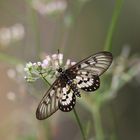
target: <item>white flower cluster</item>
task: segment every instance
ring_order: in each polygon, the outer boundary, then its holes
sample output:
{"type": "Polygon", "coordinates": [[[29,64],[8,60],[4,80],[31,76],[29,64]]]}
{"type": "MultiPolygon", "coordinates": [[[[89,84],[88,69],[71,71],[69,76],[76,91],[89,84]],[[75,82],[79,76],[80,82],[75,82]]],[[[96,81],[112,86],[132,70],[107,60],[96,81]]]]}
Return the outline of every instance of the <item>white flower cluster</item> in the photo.
{"type": "Polygon", "coordinates": [[[62,0],[54,0],[46,3],[46,1],[40,0],[33,0],[32,3],[33,8],[37,10],[40,14],[45,15],[46,14],[50,14],[48,15],[55,13],[59,13],[65,11],[66,7],[67,9],[67,5],[66,1],[62,0]]]}
{"type": "Polygon", "coordinates": [[[15,41],[16,41],[20,40],[24,38],[24,34],[25,34],[24,28],[22,24],[17,23],[17,24],[14,25],[10,27],[6,27],[0,28],[0,44],[4,46],[7,46],[11,43],[15,41]]]}
{"type": "Polygon", "coordinates": [[[23,76],[24,72],[23,73],[23,68],[24,68],[23,64],[18,64],[14,67],[16,68],[9,68],[7,71],[7,76],[12,79],[15,80],[21,80],[21,78],[22,80],[21,75],[23,76]]]}
{"type": "Polygon", "coordinates": [[[41,62],[33,63],[31,62],[27,63],[25,69],[24,67],[24,71],[25,71],[27,76],[25,76],[25,79],[29,82],[33,82],[40,78],[41,77],[43,77],[47,79],[48,78],[56,78],[58,75],[57,69],[60,67],[64,68],[65,69],[66,69],[75,64],[75,62],[71,62],[71,60],[69,59],[67,60],[65,66],[63,63],[63,54],[54,54],[52,55],[47,55],[45,59],[41,62]]]}

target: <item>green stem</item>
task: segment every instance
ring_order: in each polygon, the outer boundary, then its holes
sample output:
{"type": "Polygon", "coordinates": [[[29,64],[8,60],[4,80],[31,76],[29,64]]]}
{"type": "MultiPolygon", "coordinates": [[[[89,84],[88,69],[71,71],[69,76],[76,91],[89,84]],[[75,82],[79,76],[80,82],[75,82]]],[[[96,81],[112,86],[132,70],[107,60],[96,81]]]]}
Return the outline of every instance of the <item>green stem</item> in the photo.
{"type": "Polygon", "coordinates": [[[112,49],[112,44],[113,34],[115,31],[118,20],[121,10],[123,4],[123,0],[116,0],[116,3],[112,18],[109,28],[107,35],[106,41],[105,44],[104,50],[108,51],[112,49]]]}
{"type": "Polygon", "coordinates": [[[112,125],[112,139],[115,140],[119,139],[118,126],[116,119],[115,113],[113,109],[112,103],[110,103],[109,107],[109,111],[110,121],[112,125]]]}
{"type": "Polygon", "coordinates": [[[104,140],[104,136],[102,124],[101,119],[100,108],[100,104],[96,104],[96,105],[93,110],[93,117],[95,126],[96,140],[104,140]]]}
{"type": "Polygon", "coordinates": [[[10,64],[15,65],[19,64],[23,64],[26,63],[18,58],[11,56],[8,55],[3,53],[0,53],[0,61],[4,61],[10,64]]]}
{"type": "Polygon", "coordinates": [[[38,57],[39,58],[40,58],[40,54],[41,50],[40,45],[40,33],[39,28],[38,21],[37,17],[38,18],[36,13],[35,10],[32,10],[32,24],[34,31],[35,35],[35,39],[36,43],[35,41],[36,45],[36,53],[38,57]]]}
{"type": "Polygon", "coordinates": [[[29,20],[31,23],[32,30],[34,35],[35,45],[36,43],[35,47],[37,47],[35,49],[37,57],[40,58],[40,54],[41,50],[40,45],[40,34],[38,22],[38,18],[35,10],[31,8],[31,1],[26,0],[26,2],[28,6],[29,20]]]}
{"type": "Polygon", "coordinates": [[[73,110],[75,117],[80,129],[83,139],[84,140],[86,140],[86,137],[81,123],[78,115],[75,109],[75,107],[73,110]]]}
{"type": "MultiPolygon", "coordinates": [[[[60,43],[63,35],[62,26],[63,28],[62,22],[60,18],[57,18],[56,21],[55,25],[56,24],[53,30],[53,36],[51,40],[51,46],[50,44],[51,48],[58,48],[55,50],[59,49],[60,50],[61,43],[60,45],[60,43]]],[[[61,50],[60,52],[62,53],[61,50]]]]}
{"type": "Polygon", "coordinates": [[[40,73],[41,77],[45,82],[46,83],[50,86],[52,85],[48,82],[48,80],[42,75],[44,74],[40,73]]]}

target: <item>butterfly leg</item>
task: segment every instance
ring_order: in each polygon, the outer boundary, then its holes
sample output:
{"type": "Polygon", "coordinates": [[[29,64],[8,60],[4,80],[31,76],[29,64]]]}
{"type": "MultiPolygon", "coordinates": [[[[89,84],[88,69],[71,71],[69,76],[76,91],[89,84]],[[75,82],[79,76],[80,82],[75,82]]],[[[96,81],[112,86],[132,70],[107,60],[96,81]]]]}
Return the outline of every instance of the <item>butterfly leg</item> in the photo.
{"type": "Polygon", "coordinates": [[[74,93],[77,97],[81,97],[80,91],[78,89],[76,85],[77,84],[72,84],[71,87],[74,92],[74,93]]]}
{"type": "Polygon", "coordinates": [[[74,84],[72,80],[68,80],[67,82],[70,87],[71,87],[74,92],[74,93],[77,97],[81,97],[81,96],[76,84],[75,83],[74,84]]]}

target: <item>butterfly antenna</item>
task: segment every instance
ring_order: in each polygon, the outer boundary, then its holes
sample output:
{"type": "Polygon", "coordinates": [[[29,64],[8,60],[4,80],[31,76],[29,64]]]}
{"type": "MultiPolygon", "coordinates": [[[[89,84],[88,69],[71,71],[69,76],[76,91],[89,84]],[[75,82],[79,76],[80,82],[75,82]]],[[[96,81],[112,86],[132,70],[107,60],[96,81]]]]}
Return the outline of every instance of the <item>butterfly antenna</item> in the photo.
{"type": "Polygon", "coordinates": [[[57,53],[58,51],[58,56],[60,54],[60,50],[58,48],[57,53]]]}
{"type": "MultiPolygon", "coordinates": [[[[61,67],[60,62],[58,57],[58,61],[59,69],[61,67]]],[[[59,49],[57,51],[59,57],[60,52],[59,49]]]]}

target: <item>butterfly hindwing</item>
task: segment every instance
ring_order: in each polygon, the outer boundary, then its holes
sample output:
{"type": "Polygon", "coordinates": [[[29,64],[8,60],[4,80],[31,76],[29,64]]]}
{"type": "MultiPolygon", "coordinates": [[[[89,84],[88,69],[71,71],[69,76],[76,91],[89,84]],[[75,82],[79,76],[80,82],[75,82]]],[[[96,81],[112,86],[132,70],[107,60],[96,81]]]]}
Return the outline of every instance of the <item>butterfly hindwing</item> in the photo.
{"type": "Polygon", "coordinates": [[[66,86],[62,88],[62,92],[61,96],[59,100],[59,104],[58,102],[59,106],[59,109],[64,112],[68,112],[72,110],[74,107],[76,102],[76,98],[74,92],[71,87],[67,84],[66,85],[66,86]]]}
{"type": "Polygon", "coordinates": [[[77,83],[77,87],[85,91],[90,92],[94,91],[98,89],[100,85],[100,80],[98,75],[94,75],[90,73],[87,71],[79,71],[77,77],[76,75],[75,82],[77,83]]]}

